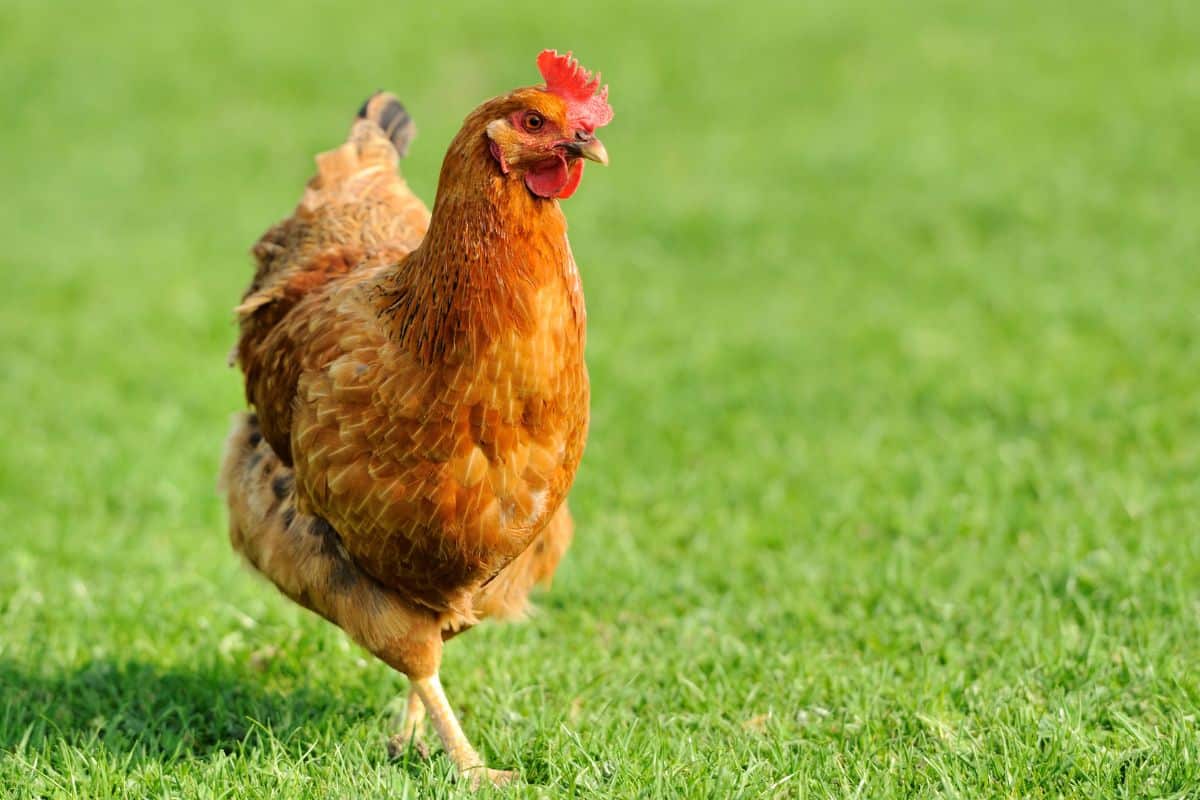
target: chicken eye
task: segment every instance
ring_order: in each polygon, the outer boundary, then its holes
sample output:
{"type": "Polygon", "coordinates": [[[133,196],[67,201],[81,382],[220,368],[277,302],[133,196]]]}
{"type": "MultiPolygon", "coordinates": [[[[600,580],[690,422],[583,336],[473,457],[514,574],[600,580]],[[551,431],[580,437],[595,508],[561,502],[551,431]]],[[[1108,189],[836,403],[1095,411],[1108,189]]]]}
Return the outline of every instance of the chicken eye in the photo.
{"type": "Polygon", "coordinates": [[[524,119],[524,126],[527,130],[532,132],[540,130],[544,124],[544,120],[542,116],[535,112],[529,112],[524,119]]]}

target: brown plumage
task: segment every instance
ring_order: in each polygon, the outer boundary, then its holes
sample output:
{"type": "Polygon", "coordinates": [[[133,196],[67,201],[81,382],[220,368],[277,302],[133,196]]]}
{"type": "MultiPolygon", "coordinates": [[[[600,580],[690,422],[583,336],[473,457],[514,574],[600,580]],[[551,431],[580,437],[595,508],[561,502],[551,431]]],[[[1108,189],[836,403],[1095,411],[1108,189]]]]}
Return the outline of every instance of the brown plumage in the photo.
{"type": "Polygon", "coordinates": [[[561,81],[590,77],[555,54],[539,61],[549,86],[521,89],[483,104],[468,116],[445,157],[432,216],[395,171],[412,135],[411,119],[394,97],[379,93],[365,103],[345,145],[317,157],[318,170],[292,216],[269,229],[254,248],[258,271],[238,310],[241,332],[236,351],[254,413],[238,416],[227,446],[221,481],[228,498],[233,546],[289,597],[345,629],[356,641],[413,681],[412,715],[426,707],[458,769],[502,781],[508,774],[485,770],[455,721],[436,678],[443,640],[485,618],[520,616],[532,586],[551,577],[573,534],[565,499],[580,461],[587,431],[589,388],[583,357],[585,326],[583,295],[558,201],[577,187],[584,158],[606,162],[607,156],[593,132],[607,104],[561,81]]]}

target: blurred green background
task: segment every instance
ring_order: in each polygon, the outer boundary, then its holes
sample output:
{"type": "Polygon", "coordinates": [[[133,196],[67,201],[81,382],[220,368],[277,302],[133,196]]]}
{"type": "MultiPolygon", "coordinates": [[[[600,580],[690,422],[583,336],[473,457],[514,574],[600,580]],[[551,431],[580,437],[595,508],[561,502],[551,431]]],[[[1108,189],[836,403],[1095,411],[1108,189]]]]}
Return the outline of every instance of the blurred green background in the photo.
{"type": "Polygon", "coordinates": [[[613,166],[591,169],[566,209],[588,296],[595,422],[572,502],[579,536],[539,614],[524,626],[485,626],[449,646],[442,676],[468,730],[494,766],[519,769],[527,780],[518,797],[1193,797],[1200,782],[1200,327],[1200,4],[959,0],[744,3],[494,3],[466,10],[441,4],[6,2],[0,8],[0,535],[0,787],[12,797],[457,797],[446,758],[389,762],[382,748],[390,701],[404,681],[244,570],[229,549],[213,478],[229,415],[242,404],[238,374],[224,365],[234,334],[231,311],[250,275],[248,245],[295,204],[316,152],[338,144],[362,98],[382,86],[403,97],[421,131],[403,172],[429,202],[444,149],[466,113],[483,99],[538,79],[532,60],[542,47],[572,49],[609,82],[616,118],[604,135],[613,166]]]}

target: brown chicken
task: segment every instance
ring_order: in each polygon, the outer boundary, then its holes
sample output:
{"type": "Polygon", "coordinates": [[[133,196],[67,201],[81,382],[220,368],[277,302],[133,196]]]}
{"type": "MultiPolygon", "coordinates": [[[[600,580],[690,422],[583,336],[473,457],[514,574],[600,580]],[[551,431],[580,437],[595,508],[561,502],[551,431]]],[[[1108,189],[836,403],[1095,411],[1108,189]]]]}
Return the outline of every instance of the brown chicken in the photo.
{"type": "Polygon", "coordinates": [[[546,50],[536,60],[545,82],[489,100],[470,113],[445,155],[432,215],[396,172],[415,129],[402,105],[389,94],[377,94],[363,104],[345,145],[317,156],[317,172],[292,216],[268,230],[253,249],[258,271],[238,310],[241,331],[236,350],[252,412],[238,416],[228,442],[220,481],[229,503],[232,545],[289,598],[338,625],[365,648],[411,680],[402,740],[417,739],[427,712],[458,772],[473,783],[507,781],[512,774],[486,769],[456,719],[437,678],[444,640],[486,618],[520,616],[532,585],[550,577],[572,538],[572,522],[564,502],[582,455],[588,424],[589,385],[583,357],[586,309],[559,202],[577,190],[586,159],[607,164],[607,153],[594,132],[612,119],[605,88],[570,57],[546,50]]]}

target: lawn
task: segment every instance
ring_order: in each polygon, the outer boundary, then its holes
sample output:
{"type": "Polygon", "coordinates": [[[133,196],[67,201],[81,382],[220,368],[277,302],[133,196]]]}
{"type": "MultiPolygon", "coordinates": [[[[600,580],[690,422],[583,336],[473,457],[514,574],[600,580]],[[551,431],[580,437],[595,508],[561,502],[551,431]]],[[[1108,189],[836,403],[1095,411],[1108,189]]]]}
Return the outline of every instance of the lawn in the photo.
{"type": "Polygon", "coordinates": [[[246,571],[229,549],[214,474],[229,415],[243,404],[238,374],[224,365],[234,334],[231,311],[250,275],[248,245],[294,205],[316,152],[339,143],[360,100],[380,85],[403,96],[422,131],[403,170],[430,201],[444,147],[475,103],[537,77],[532,60],[541,47],[573,48],[610,83],[616,118],[604,135],[613,166],[591,169],[566,210],[588,297],[594,426],[572,499],[578,539],[535,617],[522,626],[485,626],[449,645],[442,676],[467,730],[494,766],[520,770],[526,784],[501,796],[900,798],[1197,797],[1200,786],[1200,4],[986,0],[729,3],[495,3],[466,12],[431,3],[206,4],[8,0],[0,10],[0,276],[0,795],[15,797],[462,797],[446,758],[387,760],[384,728],[405,681],[246,571]]]}

